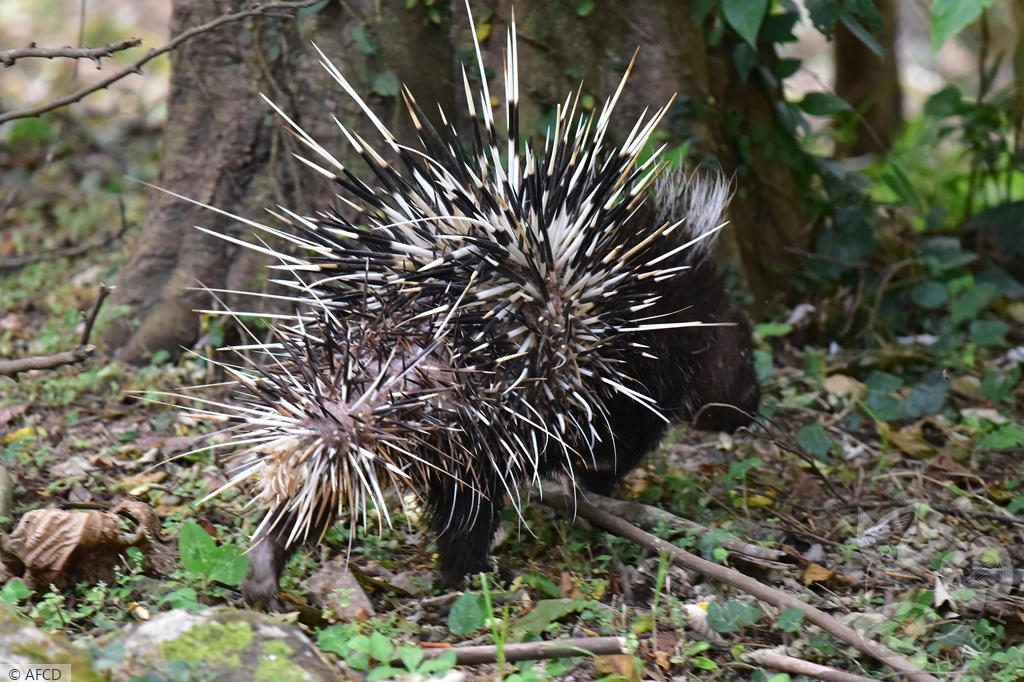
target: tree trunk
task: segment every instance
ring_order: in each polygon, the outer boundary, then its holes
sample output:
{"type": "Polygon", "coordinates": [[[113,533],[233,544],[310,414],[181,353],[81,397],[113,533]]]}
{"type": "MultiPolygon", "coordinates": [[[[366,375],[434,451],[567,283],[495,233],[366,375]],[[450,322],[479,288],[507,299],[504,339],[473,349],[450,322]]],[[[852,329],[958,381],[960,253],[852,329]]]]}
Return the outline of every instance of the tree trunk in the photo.
{"type": "MultiPolygon", "coordinates": [[[[418,100],[452,108],[451,47],[447,32],[429,21],[423,8],[407,10],[403,3],[379,3],[374,0],[350,0],[344,4],[330,3],[296,21],[294,17],[260,18],[231,23],[192,39],[173,54],[171,87],[157,186],[238,215],[262,221],[266,208],[281,204],[305,214],[328,205],[335,191],[291,157],[301,146],[284,130],[279,119],[258,96],[262,92],[345,162],[360,165],[331,118],[332,113],[368,140],[377,140],[376,132],[318,62],[312,40],[340,66],[354,86],[399,135],[409,139],[414,133],[398,97],[373,95],[373,80],[389,72],[408,85],[418,100]]],[[[195,287],[261,291],[266,277],[264,257],[193,228],[197,224],[215,232],[246,237],[252,229],[232,219],[155,190],[139,241],[121,275],[112,308],[129,312],[111,323],[104,336],[105,347],[122,361],[141,365],[159,348],[175,354],[193,345],[199,336],[199,318],[192,310],[215,304],[212,295],[195,287]]],[[[250,4],[242,0],[173,0],[172,29],[174,34],[250,4]]],[[[252,307],[250,299],[235,308],[252,307]]]]}
{"type": "MultiPolygon", "coordinates": [[[[389,94],[390,73],[409,86],[426,113],[438,111],[435,102],[462,124],[464,107],[459,59],[465,60],[470,77],[475,79],[470,28],[461,0],[434,3],[442,9],[439,24],[429,20],[424,2],[408,10],[403,0],[350,0],[326,4],[301,18],[261,18],[230,24],[193,39],[172,56],[172,86],[157,185],[241,216],[262,220],[265,208],[280,204],[306,214],[331,202],[336,190],[290,157],[299,146],[257,94],[262,91],[344,163],[355,159],[329,114],[333,114],[380,150],[378,134],[322,68],[310,43],[314,40],[399,138],[415,145],[415,136],[400,98],[389,94]]],[[[646,107],[659,107],[678,91],[682,95],[663,123],[658,141],[673,144],[696,135],[698,151],[719,157],[727,174],[739,167],[738,142],[724,137],[724,122],[731,109],[759,125],[773,125],[771,94],[738,81],[727,59],[708,58],[702,32],[692,24],[687,4],[671,0],[601,2],[587,17],[579,17],[574,6],[542,0],[517,0],[515,6],[520,44],[522,135],[541,138],[545,114],[583,83],[584,103],[601,102],[613,92],[638,45],[637,61],[610,133],[621,139],[646,107]]],[[[121,276],[114,306],[129,313],[110,324],[104,338],[107,348],[123,361],[143,364],[156,349],[176,350],[193,345],[200,334],[196,309],[212,305],[212,297],[195,286],[261,291],[266,276],[259,256],[192,228],[198,224],[216,232],[245,237],[251,230],[237,221],[156,191],[141,236],[121,276]]],[[[733,224],[724,237],[754,292],[771,291],[779,276],[761,262],[778,266],[788,260],[785,246],[807,244],[792,172],[766,157],[742,177],[731,210],[733,224]]],[[[475,6],[477,23],[491,21],[492,33],[483,43],[493,93],[502,93],[501,64],[512,0],[494,0],[492,15],[475,6]]],[[[244,5],[243,0],[174,0],[173,31],[177,32],[244,5]]],[[[242,310],[255,304],[251,300],[231,305],[242,310]]]]}
{"type": "Polygon", "coordinates": [[[841,23],[837,24],[834,39],[834,50],[836,66],[835,93],[848,102],[860,115],[853,140],[836,144],[836,157],[857,156],[870,153],[884,153],[890,149],[902,125],[902,94],[900,86],[896,41],[898,20],[895,0],[879,0],[877,5],[882,21],[878,37],[883,51],[883,56],[877,55],[841,23]]]}

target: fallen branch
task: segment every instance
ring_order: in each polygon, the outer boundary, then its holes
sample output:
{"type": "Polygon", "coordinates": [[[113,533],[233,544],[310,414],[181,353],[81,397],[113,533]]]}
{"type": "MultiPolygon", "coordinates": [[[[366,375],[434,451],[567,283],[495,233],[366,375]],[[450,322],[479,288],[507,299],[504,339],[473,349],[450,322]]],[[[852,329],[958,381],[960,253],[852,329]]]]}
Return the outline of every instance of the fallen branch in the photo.
{"type": "Polygon", "coordinates": [[[16,60],[26,58],[48,58],[93,59],[97,64],[97,68],[101,68],[101,58],[111,58],[115,52],[122,51],[140,45],[142,40],[138,38],[131,38],[117,41],[101,47],[91,48],[75,48],[68,46],[60,48],[38,48],[34,42],[27,47],[0,51],[0,63],[7,67],[13,66],[16,60]]]}
{"type": "Polygon", "coordinates": [[[87,318],[77,346],[70,350],[46,356],[35,356],[11,360],[0,360],[0,376],[10,376],[16,380],[19,373],[32,370],[51,369],[65,365],[79,363],[88,359],[95,353],[96,347],[88,342],[96,319],[103,303],[113,288],[101,282],[97,298],[87,318]]]}
{"type": "MultiPolygon", "coordinates": [[[[625,637],[609,636],[607,637],[590,637],[507,644],[502,647],[503,660],[509,662],[528,660],[543,660],[576,657],[587,655],[616,655],[629,653],[625,637]]],[[[436,658],[449,651],[455,652],[458,665],[476,665],[493,663],[497,661],[498,646],[485,646],[423,648],[426,658],[436,658]]]]}
{"type": "MultiPolygon", "coordinates": [[[[705,526],[650,505],[616,499],[588,492],[587,497],[599,507],[629,522],[639,526],[653,527],[659,523],[663,523],[673,528],[696,531],[699,535],[706,535],[711,531],[705,526]]],[[[782,560],[788,558],[785,552],[762,547],[730,536],[718,541],[719,545],[731,552],[740,554],[773,564],[772,568],[789,568],[782,560]]],[[[544,486],[545,497],[551,490],[559,495],[558,489],[552,486],[544,486]]]]}
{"type": "Polygon", "coordinates": [[[82,362],[92,356],[96,349],[95,345],[79,346],[71,350],[47,356],[36,356],[11,360],[0,360],[0,376],[9,376],[13,377],[22,372],[33,370],[57,368],[64,365],[82,362]]]}
{"type": "Polygon", "coordinates": [[[750,651],[744,658],[756,664],[784,672],[802,675],[825,682],[872,682],[872,678],[870,678],[814,663],[786,655],[770,649],[750,651]]]}
{"type": "Polygon", "coordinates": [[[728,584],[780,609],[797,608],[810,621],[849,645],[887,665],[913,682],[938,682],[937,678],[923,671],[899,654],[871,640],[817,608],[803,602],[791,595],[766,585],[727,567],[705,560],[650,534],[608,512],[601,510],[578,497],[574,498],[564,493],[551,491],[545,493],[545,503],[568,511],[588,520],[592,523],[653,551],[668,554],[677,565],[694,570],[709,578],[728,584]]]}
{"type": "Polygon", "coordinates": [[[99,292],[97,298],[89,315],[86,320],[85,326],[79,340],[79,347],[88,345],[89,339],[100,309],[105,299],[113,289],[113,287],[109,287],[105,282],[101,282],[99,286],[99,292]]]}
{"type": "Polygon", "coordinates": [[[12,120],[31,117],[69,105],[82,99],[92,93],[108,87],[115,82],[131,74],[140,73],[141,67],[156,57],[173,50],[183,43],[198,35],[212,30],[225,24],[277,10],[292,10],[310,7],[322,0],[306,0],[302,2],[269,2],[238,12],[223,15],[207,23],[184,31],[162,47],[149,50],[146,54],[125,68],[92,85],[84,87],[74,92],[41,105],[25,109],[6,112],[0,115],[0,124],[12,120]]]}

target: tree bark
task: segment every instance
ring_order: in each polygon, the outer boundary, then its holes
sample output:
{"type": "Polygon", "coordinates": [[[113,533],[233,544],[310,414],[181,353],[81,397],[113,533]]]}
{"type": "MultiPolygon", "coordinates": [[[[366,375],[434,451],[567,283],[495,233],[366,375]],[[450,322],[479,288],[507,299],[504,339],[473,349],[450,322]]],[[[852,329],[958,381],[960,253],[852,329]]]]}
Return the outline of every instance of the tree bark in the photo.
{"type": "Polygon", "coordinates": [[[837,24],[834,39],[834,49],[836,68],[835,86],[836,94],[848,102],[860,114],[853,140],[836,144],[836,157],[857,156],[870,153],[884,153],[890,149],[902,126],[902,92],[900,87],[896,38],[898,26],[898,14],[895,0],[879,0],[876,7],[883,18],[877,38],[883,50],[882,56],[877,55],[841,23],[837,24]]]}
{"type": "MultiPolygon", "coordinates": [[[[465,124],[460,59],[473,79],[478,77],[472,56],[471,27],[460,0],[434,3],[442,9],[439,24],[430,20],[423,2],[408,10],[402,0],[349,0],[329,3],[299,18],[283,17],[231,24],[192,40],[172,57],[172,82],[157,185],[232,213],[260,220],[265,208],[280,204],[305,214],[332,202],[336,190],[290,157],[300,147],[257,94],[263,91],[310,134],[355,169],[361,168],[329,115],[333,114],[380,150],[378,133],[322,68],[309,42],[315,41],[399,138],[415,145],[415,135],[399,97],[373,94],[373,84],[387,71],[409,86],[424,111],[437,118],[435,101],[458,123],[465,124]]],[[[585,103],[599,103],[612,94],[636,48],[641,48],[610,133],[621,140],[644,109],[660,106],[677,92],[681,95],[660,128],[658,142],[677,144],[696,135],[698,153],[716,155],[729,175],[743,166],[723,243],[741,261],[741,269],[759,301],[776,288],[791,245],[804,247],[808,240],[792,172],[766,154],[742,163],[738,140],[725,134],[727,116],[740,117],[747,126],[774,125],[773,93],[738,80],[727,57],[709,56],[701,27],[693,26],[687,4],[673,0],[602,1],[587,17],[578,16],[575,6],[540,0],[516,0],[520,54],[522,135],[542,138],[544,115],[582,84],[585,103]]],[[[194,344],[199,335],[199,319],[192,309],[211,306],[211,296],[195,286],[261,291],[266,277],[260,257],[193,228],[197,223],[214,231],[245,238],[251,230],[233,220],[156,191],[142,233],[122,274],[113,307],[129,313],[106,327],[105,348],[123,362],[144,363],[157,348],[174,352],[194,344]]],[[[483,44],[492,92],[501,97],[504,38],[512,11],[512,0],[493,0],[490,15],[474,3],[477,22],[489,15],[493,30],[483,44]]],[[[173,28],[176,32],[243,5],[242,0],[174,0],[173,28]]],[[[250,300],[231,306],[244,309],[255,304],[250,300]]]]}
{"type": "MultiPolygon", "coordinates": [[[[451,111],[452,85],[450,42],[446,30],[431,23],[422,7],[407,10],[403,3],[352,0],[329,4],[300,18],[284,16],[228,24],[188,42],[172,56],[172,78],[157,186],[244,217],[262,221],[266,208],[281,204],[305,214],[328,205],[335,191],[291,157],[301,146],[284,130],[278,118],[258,96],[262,92],[344,162],[359,165],[331,117],[331,113],[368,140],[377,140],[376,132],[319,64],[312,40],[341,67],[354,86],[400,136],[410,139],[413,131],[398,97],[372,95],[372,82],[381,73],[392,71],[422,102],[437,102],[451,111]]],[[[196,287],[262,291],[266,279],[265,258],[193,228],[196,224],[220,233],[246,238],[252,230],[237,221],[155,190],[142,233],[120,277],[112,308],[129,312],[109,324],[103,338],[105,349],[121,361],[144,364],[155,350],[164,349],[175,355],[194,344],[201,331],[195,310],[216,304],[212,296],[196,287]]],[[[242,0],[173,0],[172,34],[247,5],[242,0]]],[[[255,305],[247,299],[240,309],[255,305]]]]}

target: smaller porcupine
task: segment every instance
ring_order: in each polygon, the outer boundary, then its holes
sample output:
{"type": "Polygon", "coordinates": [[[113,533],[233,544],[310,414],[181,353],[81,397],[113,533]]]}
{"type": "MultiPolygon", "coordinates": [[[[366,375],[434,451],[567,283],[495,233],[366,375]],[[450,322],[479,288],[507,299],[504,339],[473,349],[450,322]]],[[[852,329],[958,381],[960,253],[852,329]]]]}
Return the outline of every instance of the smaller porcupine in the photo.
{"type": "MultiPolygon", "coordinates": [[[[498,134],[486,78],[476,101],[463,71],[471,129],[469,157],[452,122],[434,129],[406,89],[402,92],[419,136],[419,149],[400,144],[322,52],[322,64],[374,125],[394,165],[339,122],[339,128],[373,173],[375,185],[367,185],[270,102],[312,154],[301,162],[340,186],[339,207],[310,218],[281,208],[284,230],[236,218],[291,245],[287,254],[219,235],[279,259],[280,284],[293,290],[294,317],[264,316],[277,338],[234,347],[257,356],[238,365],[222,364],[239,385],[241,396],[231,403],[208,402],[198,412],[230,423],[233,475],[225,488],[253,481],[256,501],[269,510],[254,536],[244,593],[248,602],[277,607],[278,581],[285,558],[301,542],[318,539],[339,516],[389,523],[387,489],[412,493],[424,503],[436,536],[443,577],[451,583],[486,567],[489,545],[506,504],[520,511],[529,487],[554,472],[592,490],[606,491],[657,444],[671,418],[695,419],[698,426],[732,430],[749,422],[759,403],[748,326],[735,318],[725,286],[709,261],[710,244],[720,227],[729,187],[717,177],[666,173],[659,151],[642,161],[642,152],[669,105],[639,120],[621,146],[605,141],[612,112],[633,66],[631,62],[614,96],[591,114],[579,110],[579,91],[560,105],[542,148],[519,147],[517,46],[512,20],[505,55],[505,136],[498,134]]],[[[485,73],[478,43],[477,68],[485,73]]]]}

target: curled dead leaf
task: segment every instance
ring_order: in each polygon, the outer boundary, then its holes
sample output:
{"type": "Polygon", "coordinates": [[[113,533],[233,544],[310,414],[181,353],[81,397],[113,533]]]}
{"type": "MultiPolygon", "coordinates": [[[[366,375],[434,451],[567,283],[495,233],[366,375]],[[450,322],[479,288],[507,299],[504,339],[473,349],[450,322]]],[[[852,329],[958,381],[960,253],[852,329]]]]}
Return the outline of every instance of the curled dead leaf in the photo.
{"type": "Polygon", "coordinates": [[[115,579],[114,567],[124,561],[124,551],[133,545],[146,551],[154,540],[158,540],[159,520],[149,506],[139,500],[126,500],[107,511],[84,511],[53,509],[34,510],[23,515],[14,531],[8,535],[0,535],[0,559],[9,573],[21,577],[29,588],[36,589],[52,584],[58,587],[81,581],[93,583],[103,580],[111,582],[115,579]]]}

